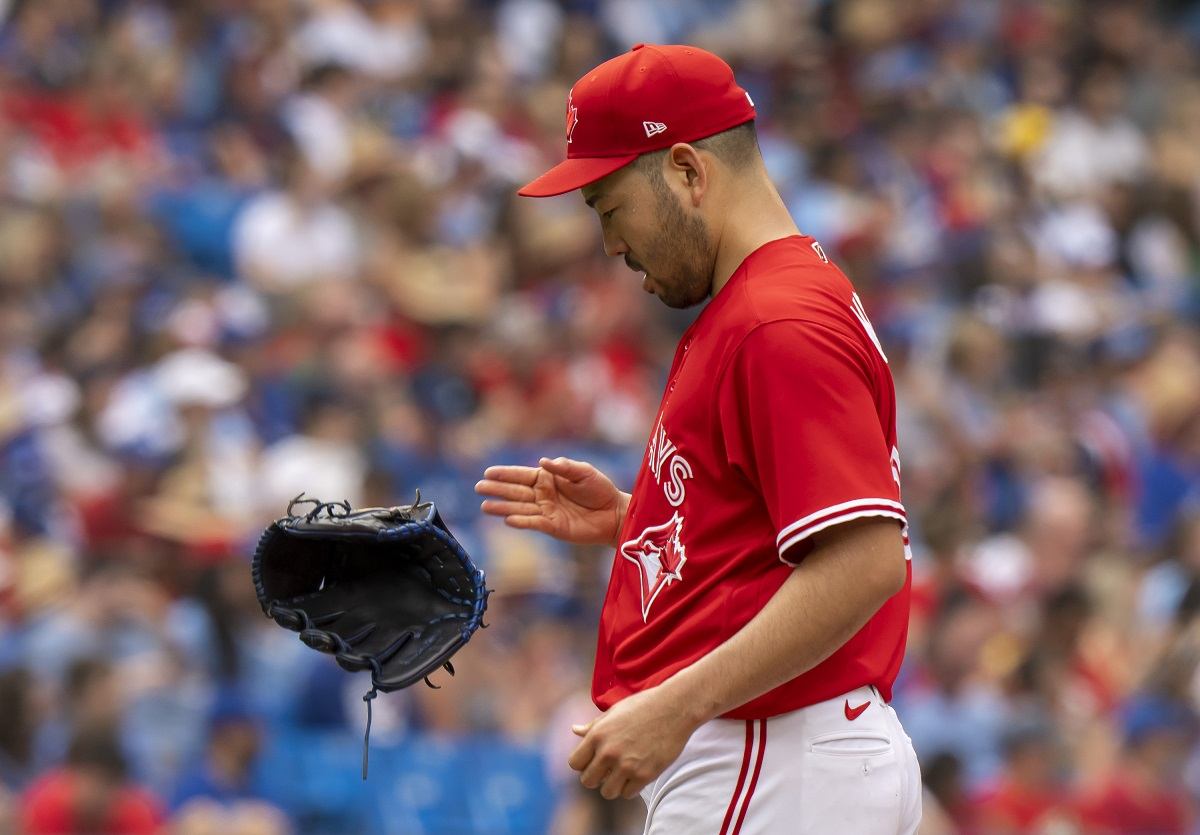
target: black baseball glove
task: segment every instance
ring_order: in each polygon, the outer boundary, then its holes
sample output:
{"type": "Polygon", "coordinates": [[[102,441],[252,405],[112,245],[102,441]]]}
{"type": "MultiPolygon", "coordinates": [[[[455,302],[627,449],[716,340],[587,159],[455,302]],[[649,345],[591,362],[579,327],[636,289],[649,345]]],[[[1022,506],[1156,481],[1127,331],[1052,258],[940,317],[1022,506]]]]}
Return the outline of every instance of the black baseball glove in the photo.
{"type": "Polygon", "coordinates": [[[347,502],[327,503],[299,496],[289,503],[285,516],[270,524],[260,537],[251,568],[257,596],[264,613],[283,627],[300,633],[300,639],[311,648],[334,655],[340,666],[349,671],[370,670],[373,687],[364,697],[368,705],[367,737],[364,741],[364,780],[366,775],[366,746],[370,728],[370,702],[378,691],[391,692],[425,679],[440,667],[453,674],[450,658],[481,625],[489,593],[483,575],[445,525],[431,502],[421,502],[419,492],[414,505],[353,511],[347,502]],[[298,505],[312,505],[306,514],[294,512],[298,505]]]}

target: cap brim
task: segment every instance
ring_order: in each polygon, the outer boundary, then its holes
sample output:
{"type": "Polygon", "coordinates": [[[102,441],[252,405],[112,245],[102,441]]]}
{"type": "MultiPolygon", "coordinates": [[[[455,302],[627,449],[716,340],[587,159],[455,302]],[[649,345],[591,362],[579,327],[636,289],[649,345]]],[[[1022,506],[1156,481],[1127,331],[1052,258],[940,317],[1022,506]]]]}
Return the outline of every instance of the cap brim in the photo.
{"type": "Polygon", "coordinates": [[[573,191],[603,178],[637,159],[637,154],[614,157],[597,157],[566,159],[518,190],[519,195],[529,197],[550,197],[573,191]]]}

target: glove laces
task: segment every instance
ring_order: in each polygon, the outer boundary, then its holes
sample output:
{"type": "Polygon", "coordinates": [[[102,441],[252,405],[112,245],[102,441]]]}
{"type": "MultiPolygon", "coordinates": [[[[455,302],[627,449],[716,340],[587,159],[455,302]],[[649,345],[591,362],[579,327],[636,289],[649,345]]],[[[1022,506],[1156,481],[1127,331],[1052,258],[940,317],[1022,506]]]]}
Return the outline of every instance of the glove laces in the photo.
{"type": "Polygon", "coordinates": [[[352,509],[348,501],[344,500],[339,502],[323,502],[318,499],[306,497],[303,492],[290,501],[285,512],[288,517],[295,518],[303,516],[306,521],[312,522],[323,512],[328,518],[336,518],[348,516],[352,509]],[[295,506],[304,504],[314,505],[308,513],[300,514],[294,512],[295,506]]]}
{"type": "MultiPolygon", "coordinates": [[[[361,698],[367,705],[367,721],[364,735],[362,769],[362,780],[367,780],[368,770],[369,739],[372,722],[372,702],[377,696],[379,692],[375,682],[382,678],[382,666],[376,658],[368,658],[373,670],[372,688],[361,698]]],[[[441,667],[452,675],[456,674],[454,668],[450,661],[445,661],[441,667]]],[[[440,689],[439,685],[434,685],[427,675],[424,679],[425,684],[433,689],[440,689]]]]}
{"type": "Polygon", "coordinates": [[[367,721],[364,735],[362,769],[362,780],[367,780],[368,770],[369,739],[372,722],[372,703],[378,694],[378,689],[375,683],[382,675],[382,669],[380,664],[375,658],[369,658],[373,670],[372,687],[362,698],[367,707],[367,721]]]}

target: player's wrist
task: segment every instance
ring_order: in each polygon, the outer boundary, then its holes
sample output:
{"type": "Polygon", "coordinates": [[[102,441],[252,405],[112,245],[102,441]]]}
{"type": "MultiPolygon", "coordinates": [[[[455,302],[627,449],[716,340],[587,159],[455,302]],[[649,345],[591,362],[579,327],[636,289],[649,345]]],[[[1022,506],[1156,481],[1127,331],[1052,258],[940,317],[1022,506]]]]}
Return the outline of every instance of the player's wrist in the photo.
{"type": "Polygon", "coordinates": [[[665,698],[673,704],[678,714],[693,730],[720,715],[723,711],[720,704],[714,697],[714,689],[703,682],[692,668],[684,668],[658,686],[662,691],[665,698]]]}
{"type": "Polygon", "coordinates": [[[620,535],[628,509],[631,498],[631,494],[618,490],[613,531],[609,544],[614,548],[619,546],[620,535]]]}

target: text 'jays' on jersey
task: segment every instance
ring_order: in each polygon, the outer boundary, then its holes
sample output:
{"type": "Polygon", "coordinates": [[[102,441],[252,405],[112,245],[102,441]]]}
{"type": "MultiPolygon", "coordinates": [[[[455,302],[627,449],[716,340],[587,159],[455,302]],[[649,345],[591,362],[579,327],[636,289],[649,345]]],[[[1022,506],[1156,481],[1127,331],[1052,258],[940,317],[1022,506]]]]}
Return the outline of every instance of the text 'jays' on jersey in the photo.
{"type": "MultiPolygon", "coordinates": [[[[795,236],[768,243],[750,255],[684,334],[677,349],[659,411],[624,522],[601,617],[592,698],[604,710],[634,692],[656,685],[724,643],[761,610],[811,548],[811,536],[839,523],[870,516],[892,518],[901,525],[908,554],[905,512],[900,500],[894,387],[885,357],[852,285],[810,237],[795,236]]],[[[847,643],[814,669],[724,715],[728,718],[755,719],[788,712],[871,683],[888,699],[905,651],[912,563],[904,586],[847,643]]]]}

